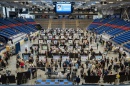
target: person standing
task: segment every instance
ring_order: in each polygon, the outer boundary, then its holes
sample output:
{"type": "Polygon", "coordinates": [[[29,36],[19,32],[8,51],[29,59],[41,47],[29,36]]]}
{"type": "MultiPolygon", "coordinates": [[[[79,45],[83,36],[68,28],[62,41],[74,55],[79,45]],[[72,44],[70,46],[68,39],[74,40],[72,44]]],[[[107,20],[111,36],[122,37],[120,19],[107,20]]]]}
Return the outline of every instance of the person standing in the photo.
{"type": "Polygon", "coordinates": [[[78,86],[80,82],[80,80],[79,75],[77,78],[76,76],[76,82],[78,86]]]}
{"type": "Polygon", "coordinates": [[[97,50],[99,45],[97,42],[97,50]]]}
{"type": "Polygon", "coordinates": [[[87,72],[88,74],[89,77],[91,73],[90,69],[89,68],[87,72]]]}

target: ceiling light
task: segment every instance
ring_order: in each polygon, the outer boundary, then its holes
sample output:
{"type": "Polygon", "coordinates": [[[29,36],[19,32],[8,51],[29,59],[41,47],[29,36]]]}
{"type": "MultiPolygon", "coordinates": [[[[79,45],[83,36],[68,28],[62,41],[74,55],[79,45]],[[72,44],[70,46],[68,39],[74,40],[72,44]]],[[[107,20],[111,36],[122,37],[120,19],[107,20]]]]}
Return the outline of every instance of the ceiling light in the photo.
{"type": "Polygon", "coordinates": [[[25,5],[28,6],[29,6],[29,4],[25,5]]]}
{"type": "Polygon", "coordinates": [[[29,1],[27,2],[31,2],[33,1],[29,1]]]}
{"type": "Polygon", "coordinates": [[[95,5],[93,2],[91,5],[95,5]]]}
{"type": "Polygon", "coordinates": [[[101,3],[97,1],[96,1],[95,3],[101,3]]]}
{"type": "Polygon", "coordinates": [[[20,2],[18,1],[13,1],[16,2],[20,2]]]}
{"type": "Polygon", "coordinates": [[[121,0],[116,0],[119,1],[123,1],[121,0]]]}
{"type": "Polygon", "coordinates": [[[115,3],[113,2],[108,2],[111,3],[115,3]]]}

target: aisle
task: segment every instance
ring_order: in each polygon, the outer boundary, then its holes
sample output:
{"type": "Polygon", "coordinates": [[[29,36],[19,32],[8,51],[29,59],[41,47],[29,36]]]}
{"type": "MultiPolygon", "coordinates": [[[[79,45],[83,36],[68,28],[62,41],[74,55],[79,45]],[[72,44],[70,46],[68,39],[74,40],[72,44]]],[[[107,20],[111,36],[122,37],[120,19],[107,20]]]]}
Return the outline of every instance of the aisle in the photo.
{"type": "MultiPolygon", "coordinates": [[[[8,60],[9,65],[7,66],[6,70],[11,70],[11,74],[17,75],[16,74],[16,70],[17,72],[16,65],[16,55],[12,55],[14,56],[11,56],[9,62],[8,60]]],[[[25,51],[26,46],[28,49],[32,46],[32,44],[38,43],[38,39],[37,38],[35,42],[26,41],[28,42],[26,42],[22,45],[21,46],[21,52],[19,52],[19,54],[22,58],[22,53],[26,52],[25,51]]]]}

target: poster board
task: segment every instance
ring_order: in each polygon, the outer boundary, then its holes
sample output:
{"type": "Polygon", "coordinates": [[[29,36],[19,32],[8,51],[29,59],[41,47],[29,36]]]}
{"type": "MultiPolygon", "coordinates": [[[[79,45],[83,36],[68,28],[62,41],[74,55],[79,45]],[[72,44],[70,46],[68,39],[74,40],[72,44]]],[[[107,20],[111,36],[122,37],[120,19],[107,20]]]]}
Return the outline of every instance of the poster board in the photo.
{"type": "Polygon", "coordinates": [[[42,45],[42,50],[47,50],[48,49],[47,45],[42,45]]]}
{"type": "Polygon", "coordinates": [[[64,39],[64,36],[62,34],[61,39],[64,39]]]}
{"type": "Polygon", "coordinates": [[[69,44],[73,44],[73,40],[71,39],[69,39],[68,42],[69,44]]]}
{"type": "Polygon", "coordinates": [[[88,60],[88,56],[86,55],[81,55],[81,61],[85,61],[88,60]]]}
{"type": "Polygon", "coordinates": [[[64,49],[64,45],[60,45],[60,48],[63,49],[64,49]]]}
{"type": "Polygon", "coordinates": [[[60,55],[53,55],[53,59],[58,61],[60,59],[60,55]]]}
{"type": "Polygon", "coordinates": [[[46,59],[46,56],[44,55],[39,55],[39,61],[44,61],[45,63],[46,59]]]}
{"type": "Polygon", "coordinates": [[[47,39],[47,36],[44,36],[44,39],[47,39]]]}
{"type": "Polygon", "coordinates": [[[55,39],[59,39],[59,35],[58,37],[56,34],[55,39]]]}
{"type": "Polygon", "coordinates": [[[78,49],[80,49],[83,48],[79,45],[75,47],[78,49]]]}
{"type": "Polygon", "coordinates": [[[47,39],[47,44],[52,42],[51,41],[50,39],[47,39]]]}
{"type": "Polygon", "coordinates": [[[25,61],[29,59],[30,55],[30,53],[23,53],[22,56],[25,61]]]}
{"type": "Polygon", "coordinates": [[[39,50],[39,54],[46,54],[44,53],[48,51],[46,50],[39,50]]]}
{"type": "Polygon", "coordinates": [[[63,39],[61,39],[60,42],[65,42],[65,40],[63,39]]]}
{"type": "Polygon", "coordinates": [[[69,45],[71,46],[68,46],[68,50],[73,50],[73,45],[69,45]]]}
{"type": "Polygon", "coordinates": [[[96,55],[95,58],[96,60],[100,61],[102,59],[102,55],[96,55]]]}
{"type": "Polygon", "coordinates": [[[53,43],[56,44],[57,44],[58,41],[57,40],[53,40],[53,43]]]}
{"type": "Polygon", "coordinates": [[[45,33],[40,34],[43,36],[45,36],[45,33]]]}
{"type": "Polygon", "coordinates": [[[39,44],[42,44],[43,42],[43,40],[41,39],[39,39],[39,44]]]}
{"type": "Polygon", "coordinates": [[[62,55],[62,62],[66,61],[66,58],[68,60],[69,59],[69,55],[62,55]]]}
{"type": "Polygon", "coordinates": [[[52,35],[49,35],[48,38],[51,39],[52,39],[52,35]]]}

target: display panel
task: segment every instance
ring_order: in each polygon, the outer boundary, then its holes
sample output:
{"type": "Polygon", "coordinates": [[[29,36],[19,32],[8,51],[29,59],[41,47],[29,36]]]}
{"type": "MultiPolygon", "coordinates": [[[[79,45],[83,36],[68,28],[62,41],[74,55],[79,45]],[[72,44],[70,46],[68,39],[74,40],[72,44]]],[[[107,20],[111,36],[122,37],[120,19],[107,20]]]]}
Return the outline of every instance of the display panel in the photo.
{"type": "Polygon", "coordinates": [[[96,60],[100,61],[102,58],[102,56],[95,56],[96,60]]]}
{"type": "Polygon", "coordinates": [[[53,55],[53,59],[55,60],[59,60],[60,59],[60,55],[53,55]]]}
{"type": "Polygon", "coordinates": [[[86,55],[81,55],[81,61],[85,61],[88,60],[88,56],[86,55]]]}
{"type": "Polygon", "coordinates": [[[47,50],[47,45],[44,45],[43,48],[43,50],[47,50]]]}
{"type": "Polygon", "coordinates": [[[22,54],[22,56],[25,61],[29,59],[30,55],[31,54],[22,54]]]}
{"type": "Polygon", "coordinates": [[[46,62],[46,56],[42,55],[39,56],[39,61],[43,61],[46,62]]]}
{"type": "Polygon", "coordinates": [[[63,63],[65,60],[66,62],[66,58],[68,61],[69,57],[70,56],[63,55],[62,58],[63,63]]]}
{"type": "Polygon", "coordinates": [[[26,60],[30,59],[29,58],[29,55],[23,55],[23,59],[26,60]]]}
{"type": "Polygon", "coordinates": [[[51,40],[47,40],[47,43],[51,43],[51,40]]]}
{"type": "Polygon", "coordinates": [[[58,3],[57,5],[56,3],[56,12],[59,14],[67,14],[72,12],[71,4],[65,4],[67,3],[63,4],[58,3]]]}

